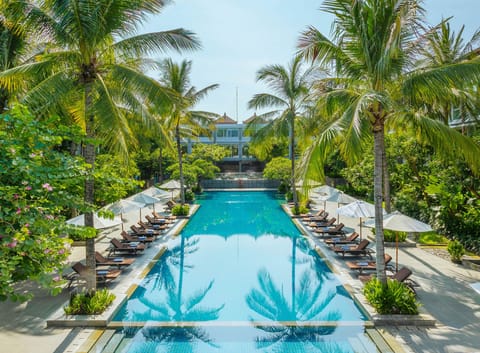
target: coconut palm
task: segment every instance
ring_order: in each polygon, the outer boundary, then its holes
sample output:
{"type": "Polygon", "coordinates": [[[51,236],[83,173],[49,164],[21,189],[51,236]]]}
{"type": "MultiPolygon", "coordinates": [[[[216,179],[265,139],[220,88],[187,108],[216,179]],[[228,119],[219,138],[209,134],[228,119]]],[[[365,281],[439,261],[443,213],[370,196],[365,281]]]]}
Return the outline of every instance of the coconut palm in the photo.
{"type": "Polygon", "coordinates": [[[213,84],[197,91],[195,87],[190,84],[190,78],[192,62],[184,60],[179,65],[170,59],[166,59],[160,64],[161,72],[160,82],[167,87],[178,94],[178,99],[175,103],[168,106],[165,112],[161,113],[164,118],[164,123],[174,131],[178,158],[181,190],[181,203],[185,204],[185,195],[181,141],[181,137],[195,137],[202,133],[207,135],[214,117],[218,117],[215,113],[190,110],[212,90],[217,88],[219,84],[213,84]]]}
{"type": "Polygon", "coordinates": [[[251,121],[251,125],[258,125],[259,122],[263,122],[266,117],[274,117],[274,120],[258,130],[253,137],[254,142],[270,137],[283,137],[288,136],[289,140],[289,157],[291,161],[291,185],[295,210],[298,212],[298,199],[295,184],[295,125],[297,120],[306,112],[309,105],[310,82],[313,72],[313,68],[302,70],[302,61],[300,56],[295,56],[287,69],[280,65],[269,65],[262,68],[257,72],[256,80],[264,82],[273,92],[256,94],[248,103],[249,108],[259,109],[260,108],[279,108],[259,115],[251,121]]]}
{"type": "Polygon", "coordinates": [[[464,158],[478,173],[479,161],[477,157],[480,149],[474,142],[435,119],[431,118],[424,105],[453,98],[457,89],[478,83],[480,72],[479,61],[467,61],[446,66],[431,67],[427,69],[413,69],[413,63],[418,53],[419,35],[424,27],[421,1],[401,0],[326,0],[321,8],[335,17],[331,41],[312,26],[302,33],[299,44],[300,51],[306,58],[333,72],[331,78],[319,80],[318,86],[328,90],[319,95],[317,106],[323,117],[314,133],[315,140],[304,155],[303,165],[305,173],[323,173],[323,162],[330,151],[339,149],[344,159],[352,164],[373,140],[374,150],[374,191],[377,276],[385,284],[386,280],[384,261],[384,247],[382,203],[383,199],[382,170],[386,128],[413,134],[446,155],[464,158]]]}
{"type": "MultiPolygon", "coordinates": [[[[94,189],[93,170],[95,162],[95,139],[100,139],[101,143],[115,151],[126,153],[132,137],[127,113],[139,108],[142,101],[162,101],[174,99],[173,93],[142,72],[146,62],[140,56],[169,49],[193,49],[200,46],[192,33],[181,29],[137,35],[132,35],[147,15],[159,13],[166,2],[161,0],[128,0],[124,1],[88,0],[71,0],[67,1],[31,1],[26,7],[18,6],[19,11],[26,11],[22,18],[29,18],[32,25],[48,35],[54,49],[47,51],[34,62],[5,71],[0,76],[0,82],[6,87],[14,87],[26,77],[38,77],[40,72],[42,79],[24,95],[23,101],[35,111],[44,114],[57,113],[60,108],[69,112],[85,130],[88,141],[83,147],[82,154],[92,170],[85,182],[85,203],[92,207],[94,202],[94,189]]],[[[86,241],[86,263],[89,269],[86,288],[95,290],[95,251],[94,238],[86,241]]],[[[85,225],[93,227],[93,213],[88,211],[85,215],[85,225]]]]}
{"type": "MultiPolygon", "coordinates": [[[[421,57],[417,64],[420,67],[426,68],[442,66],[459,63],[473,59],[479,56],[480,52],[480,30],[477,29],[469,40],[465,41],[463,37],[464,29],[463,25],[457,33],[451,29],[449,20],[441,22],[438,26],[434,27],[424,38],[424,44],[421,48],[420,53],[421,57]]],[[[432,112],[438,112],[438,118],[448,125],[456,110],[463,122],[469,117],[475,119],[478,115],[478,84],[457,93],[457,100],[454,102],[442,102],[431,107],[432,112]],[[454,110],[451,103],[456,105],[454,110]]]]}

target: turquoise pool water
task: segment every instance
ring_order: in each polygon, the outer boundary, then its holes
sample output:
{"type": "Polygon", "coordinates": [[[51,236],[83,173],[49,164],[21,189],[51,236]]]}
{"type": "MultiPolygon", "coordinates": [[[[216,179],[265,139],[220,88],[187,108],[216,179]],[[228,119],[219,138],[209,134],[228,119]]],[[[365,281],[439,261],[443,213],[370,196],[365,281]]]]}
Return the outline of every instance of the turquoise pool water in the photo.
{"type": "Polygon", "coordinates": [[[198,202],[201,206],[175,241],[158,261],[115,317],[113,323],[125,327],[112,335],[120,342],[114,352],[252,352],[376,352],[375,348],[364,336],[363,323],[366,319],[336,277],[313,250],[281,208],[280,203],[273,192],[208,192],[198,202]]]}

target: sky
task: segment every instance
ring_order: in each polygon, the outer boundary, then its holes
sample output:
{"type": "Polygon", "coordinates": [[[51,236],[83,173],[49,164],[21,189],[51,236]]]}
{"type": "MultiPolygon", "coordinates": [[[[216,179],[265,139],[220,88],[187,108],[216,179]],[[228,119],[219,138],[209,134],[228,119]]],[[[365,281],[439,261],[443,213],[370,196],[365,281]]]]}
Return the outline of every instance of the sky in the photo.
{"type": "MultiPolygon", "coordinates": [[[[197,105],[194,109],[224,114],[239,122],[248,119],[255,111],[248,109],[248,101],[257,93],[269,92],[267,87],[260,82],[256,82],[256,72],[266,65],[279,64],[286,67],[293,57],[300,34],[309,26],[313,26],[328,37],[330,32],[332,19],[330,15],[320,11],[323,0],[176,0],[166,6],[161,14],[150,17],[139,31],[144,32],[163,31],[181,27],[194,32],[200,40],[203,49],[192,52],[185,52],[180,55],[173,53],[166,53],[156,59],[170,57],[177,62],[187,59],[192,61],[191,82],[198,90],[215,83],[220,87],[213,91],[197,105]]],[[[427,21],[431,24],[436,24],[445,18],[453,16],[452,27],[456,32],[465,24],[464,39],[469,40],[474,31],[479,28],[478,14],[480,9],[480,0],[424,0],[423,4],[427,12],[427,21]]],[[[154,78],[158,78],[159,73],[150,73],[154,78]]]]}

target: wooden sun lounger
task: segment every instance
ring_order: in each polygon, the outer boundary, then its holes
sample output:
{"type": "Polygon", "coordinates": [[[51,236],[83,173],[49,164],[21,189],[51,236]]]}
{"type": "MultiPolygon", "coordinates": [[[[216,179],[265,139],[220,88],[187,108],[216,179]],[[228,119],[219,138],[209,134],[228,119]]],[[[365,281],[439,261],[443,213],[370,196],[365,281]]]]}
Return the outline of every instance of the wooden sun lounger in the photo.
{"type": "Polygon", "coordinates": [[[122,268],[130,266],[135,260],[134,258],[114,257],[106,257],[99,253],[100,252],[95,252],[95,257],[97,266],[115,266],[119,268],[122,268]]]}
{"type": "MultiPolygon", "coordinates": [[[[112,280],[116,279],[121,273],[121,270],[117,269],[105,269],[107,270],[100,269],[96,269],[96,272],[97,282],[101,283],[105,283],[112,280]]],[[[85,265],[80,262],[76,262],[72,267],[73,270],[81,277],[85,277],[86,274],[88,269],[85,265]]]]}
{"type": "MultiPolygon", "coordinates": [[[[346,263],[347,267],[351,270],[358,271],[360,275],[361,274],[365,271],[375,271],[376,269],[376,262],[374,261],[347,261],[346,263]]],[[[385,265],[388,266],[388,265],[392,259],[392,258],[389,254],[385,254],[384,257],[385,261],[385,265]]]]}
{"type": "Polygon", "coordinates": [[[364,239],[357,245],[344,245],[333,247],[333,251],[338,254],[345,256],[346,254],[356,256],[368,256],[372,258],[371,254],[372,250],[367,248],[370,242],[366,239],[364,239]]]}
{"type": "Polygon", "coordinates": [[[113,238],[111,241],[112,246],[110,249],[110,253],[125,252],[136,255],[141,251],[145,250],[146,246],[145,244],[139,243],[121,243],[119,239],[113,238]]]}
{"type": "Polygon", "coordinates": [[[359,237],[359,234],[356,232],[351,233],[348,237],[338,237],[326,239],[324,239],[324,242],[328,245],[332,245],[334,246],[355,243],[359,237]]]}
{"type": "Polygon", "coordinates": [[[139,236],[130,234],[125,231],[123,231],[122,230],[121,235],[124,240],[124,242],[130,243],[134,242],[138,242],[146,244],[151,244],[154,240],[154,238],[140,235],[139,236]]]}

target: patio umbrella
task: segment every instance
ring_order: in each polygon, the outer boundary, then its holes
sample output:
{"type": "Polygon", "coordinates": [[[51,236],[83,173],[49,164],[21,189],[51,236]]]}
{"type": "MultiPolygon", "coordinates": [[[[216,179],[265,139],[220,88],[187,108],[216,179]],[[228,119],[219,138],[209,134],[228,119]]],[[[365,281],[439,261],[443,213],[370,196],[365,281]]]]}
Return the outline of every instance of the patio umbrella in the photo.
{"type": "MultiPolygon", "coordinates": [[[[126,199],[122,199],[118,201],[109,205],[105,206],[105,209],[112,211],[115,214],[120,215],[120,218],[123,218],[122,215],[129,212],[136,210],[141,210],[141,209],[145,204],[126,199]]],[[[122,231],[123,229],[123,221],[122,223],[122,231]]]]}
{"type": "MultiPolygon", "coordinates": [[[[367,202],[359,200],[356,200],[346,205],[342,206],[337,209],[337,214],[352,218],[360,218],[360,241],[362,238],[362,218],[371,218],[375,216],[375,206],[367,202]]],[[[387,213],[383,210],[384,214],[387,213]]]]}
{"type": "Polygon", "coordinates": [[[326,207],[326,202],[328,198],[341,192],[341,191],[335,188],[328,185],[321,185],[323,186],[316,187],[312,189],[311,188],[312,198],[314,198],[324,202],[324,210],[326,207]]]}
{"type": "MultiPolygon", "coordinates": [[[[123,223],[120,217],[114,217],[114,219],[110,219],[102,217],[99,216],[98,213],[94,213],[93,217],[94,219],[94,228],[97,229],[102,229],[112,227],[123,223]]],[[[82,215],[77,216],[66,221],[67,225],[68,224],[79,226],[84,226],[85,224],[84,214],[80,214],[82,215]]]]}
{"type": "MultiPolygon", "coordinates": [[[[156,197],[154,197],[142,192],[141,192],[127,198],[127,200],[131,200],[137,202],[142,203],[145,205],[152,205],[154,210],[156,209],[154,207],[155,203],[160,203],[162,200],[156,197]]],[[[140,221],[141,219],[141,208],[140,210],[140,221]]]]}
{"type": "MultiPolygon", "coordinates": [[[[404,215],[397,211],[395,211],[385,217],[383,221],[383,228],[386,229],[399,232],[406,232],[415,233],[428,232],[433,230],[429,225],[425,223],[408,216],[404,215]]],[[[398,272],[398,233],[396,236],[396,269],[398,272]]],[[[371,220],[364,223],[365,226],[374,227],[375,225],[374,221],[371,220]]]]}
{"type": "Polygon", "coordinates": [[[164,190],[161,189],[154,186],[152,186],[146,189],[141,192],[143,194],[161,199],[164,197],[169,197],[169,193],[164,190]]]}
{"type": "Polygon", "coordinates": [[[160,185],[159,187],[162,189],[171,190],[172,192],[172,200],[173,198],[173,194],[174,190],[179,190],[181,187],[180,182],[176,180],[171,180],[167,182],[160,185]]]}

